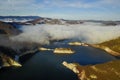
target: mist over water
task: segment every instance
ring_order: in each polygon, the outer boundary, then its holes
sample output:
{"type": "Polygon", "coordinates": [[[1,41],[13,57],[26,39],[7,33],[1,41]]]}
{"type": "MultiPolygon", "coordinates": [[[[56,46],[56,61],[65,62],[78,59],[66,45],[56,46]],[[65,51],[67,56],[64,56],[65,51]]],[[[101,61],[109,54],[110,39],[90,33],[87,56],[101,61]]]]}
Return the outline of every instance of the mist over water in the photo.
{"type": "Polygon", "coordinates": [[[68,25],[54,25],[46,24],[38,25],[24,26],[22,27],[23,33],[20,34],[16,36],[9,38],[15,41],[26,42],[33,42],[41,44],[48,44],[51,43],[49,42],[53,40],[57,40],[70,39],[80,41],[94,44],[95,43],[99,43],[109,40],[119,37],[120,37],[120,25],[114,26],[104,26],[100,24],[96,23],[84,23],[84,24],[68,25]]]}

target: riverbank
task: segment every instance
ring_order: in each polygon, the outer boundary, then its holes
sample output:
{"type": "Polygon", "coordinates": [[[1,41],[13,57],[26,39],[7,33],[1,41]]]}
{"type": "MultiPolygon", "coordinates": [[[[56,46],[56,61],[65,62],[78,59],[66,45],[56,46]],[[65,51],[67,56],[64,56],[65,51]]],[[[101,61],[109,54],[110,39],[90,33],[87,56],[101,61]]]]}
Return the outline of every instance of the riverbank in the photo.
{"type": "Polygon", "coordinates": [[[89,46],[90,46],[101,49],[105,51],[114,56],[119,57],[120,57],[120,37],[109,41],[108,41],[98,44],[89,44],[89,46]]]}
{"type": "Polygon", "coordinates": [[[105,51],[114,56],[119,57],[120,55],[120,37],[117,38],[112,40],[110,40],[102,43],[96,44],[91,44],[78,42],[72,42],[68,43],[68,45],[75,46],[91,46],[92,47],[101,49],[105,51]]]}
{"type": "Polygon", "coordinates": [[[114,60],[116,61],[111,61],[106,63],[94,65],[81,66],[81,65],[75,63],[71,63],[63,62],[63,65],[70,69],[71,70],[76,74],[77,74],[77,75],[79,79],[80,80],[119,80],[120,78],[120,67],[119,69],[120,65],[120,60],[114,60]]]}
{"type": "MultiPolygon", "coordinates": [[[[98,48],[103,50],[114,56],[119,57],[120,55],[120,53],[115,51],[110,48],[108,47],[110,46],[105,46],[97,44],[93,44],[91,45],[90,43],[90,47],[91,46],[95,48],[98,48]]],[[[118,46],[118,48],[119,48],[119,47],[118,46]]]]}
{"type": "Polygon", "coordinates": [[[38,51],[38,49],[24,50],[24,52],[20,53],[20,54],[16,51],[13,49],[9,47],[0,46],[0,68],[5,67],[22,67],[22,64],[20,62],[20,58],[21,58],[27,55],[34,54],[38,51]]]}
{"type": "MultiPolygon", "coordinates": [[[[120,65],[120,60],[115,60],[105,63],[93,65],[82,66],[77,63],[68,63],[65,61],[62,63],[64,66],[71,70],[76,74],[77,74],[79,79],[82,80],[119,80],[120,78],[120,67],[119,69],[120,65]]],[[[120,36],[119,38],[108,41],[98,44],[91,44],[83,43],[85,44],[92,47],[101,49],[105,51],[114,56],[119,57],[120,57],[120,36]]]]}

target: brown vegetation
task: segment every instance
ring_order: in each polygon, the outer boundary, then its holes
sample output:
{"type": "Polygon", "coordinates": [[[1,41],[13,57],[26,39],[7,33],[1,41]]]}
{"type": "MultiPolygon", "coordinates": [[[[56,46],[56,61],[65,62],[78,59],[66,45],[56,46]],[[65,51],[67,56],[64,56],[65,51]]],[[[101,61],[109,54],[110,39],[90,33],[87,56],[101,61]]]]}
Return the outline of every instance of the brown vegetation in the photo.
{"type": "Polygon", "coordinates": [[[81,73],[78,74],[79,79],[84,80],[120,80],[120,60],[115,60],[117,61],[112,61],[107,63],[94,65],[82,66],[78,65],[77,68],[81,73]]]}
{"type": "Polygon", "coordinates": [[[98,44],[101,46],[105,46],[108,47],[113,50],[120,53],[120,36],[119,38],[108,41],[98,44]]]}

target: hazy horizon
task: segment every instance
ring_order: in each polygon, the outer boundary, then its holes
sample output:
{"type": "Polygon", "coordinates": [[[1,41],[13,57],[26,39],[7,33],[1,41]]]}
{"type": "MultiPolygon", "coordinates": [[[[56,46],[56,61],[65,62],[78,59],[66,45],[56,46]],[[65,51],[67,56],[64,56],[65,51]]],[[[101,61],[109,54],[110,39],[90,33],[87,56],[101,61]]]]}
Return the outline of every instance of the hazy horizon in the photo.
{"type": "Polygon", "coordinates": [[[36,17],[46,18],[57,19],[70,20],[78,20],[85,21],[83,20],[87,21],[91,20],[96,21],[120,21],[120,19],[118,20],[108,20],[96,19],[72,19],[60,18],[47,17],[40,16],[34,15],[3,15],[1,16],[0,14],[0,17],[10,17],[8,16],[13,17],[18,17],[16,16],[21,17],[27,17],[31,16],[36,17]]]}

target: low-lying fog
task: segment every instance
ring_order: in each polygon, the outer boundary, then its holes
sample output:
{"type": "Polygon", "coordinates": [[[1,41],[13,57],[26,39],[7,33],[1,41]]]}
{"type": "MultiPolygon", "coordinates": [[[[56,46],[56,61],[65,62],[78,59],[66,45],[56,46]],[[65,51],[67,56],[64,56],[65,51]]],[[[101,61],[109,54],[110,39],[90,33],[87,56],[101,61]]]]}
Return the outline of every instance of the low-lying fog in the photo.
{"type": "Polygon", "coordinates": [[[104,26],[98,23],[84,23],[85,24],[68,25],[70,24],[62,25],[52,25],[48,24],[36,25],[30,25],[24,26],[22,27],[23,33],[21,33],[21,34],[17,36],[11,37],[12,40],[26,42],[33,42],[43,44],[49,44],[51,40],[56,40],[71,39],[75,41],[76,39],[76,41],[80,41],[90,43],[100,43],[105,41],[110,40],[114,38],[120,37],[120,25],[114,26],[104,26]]]}

